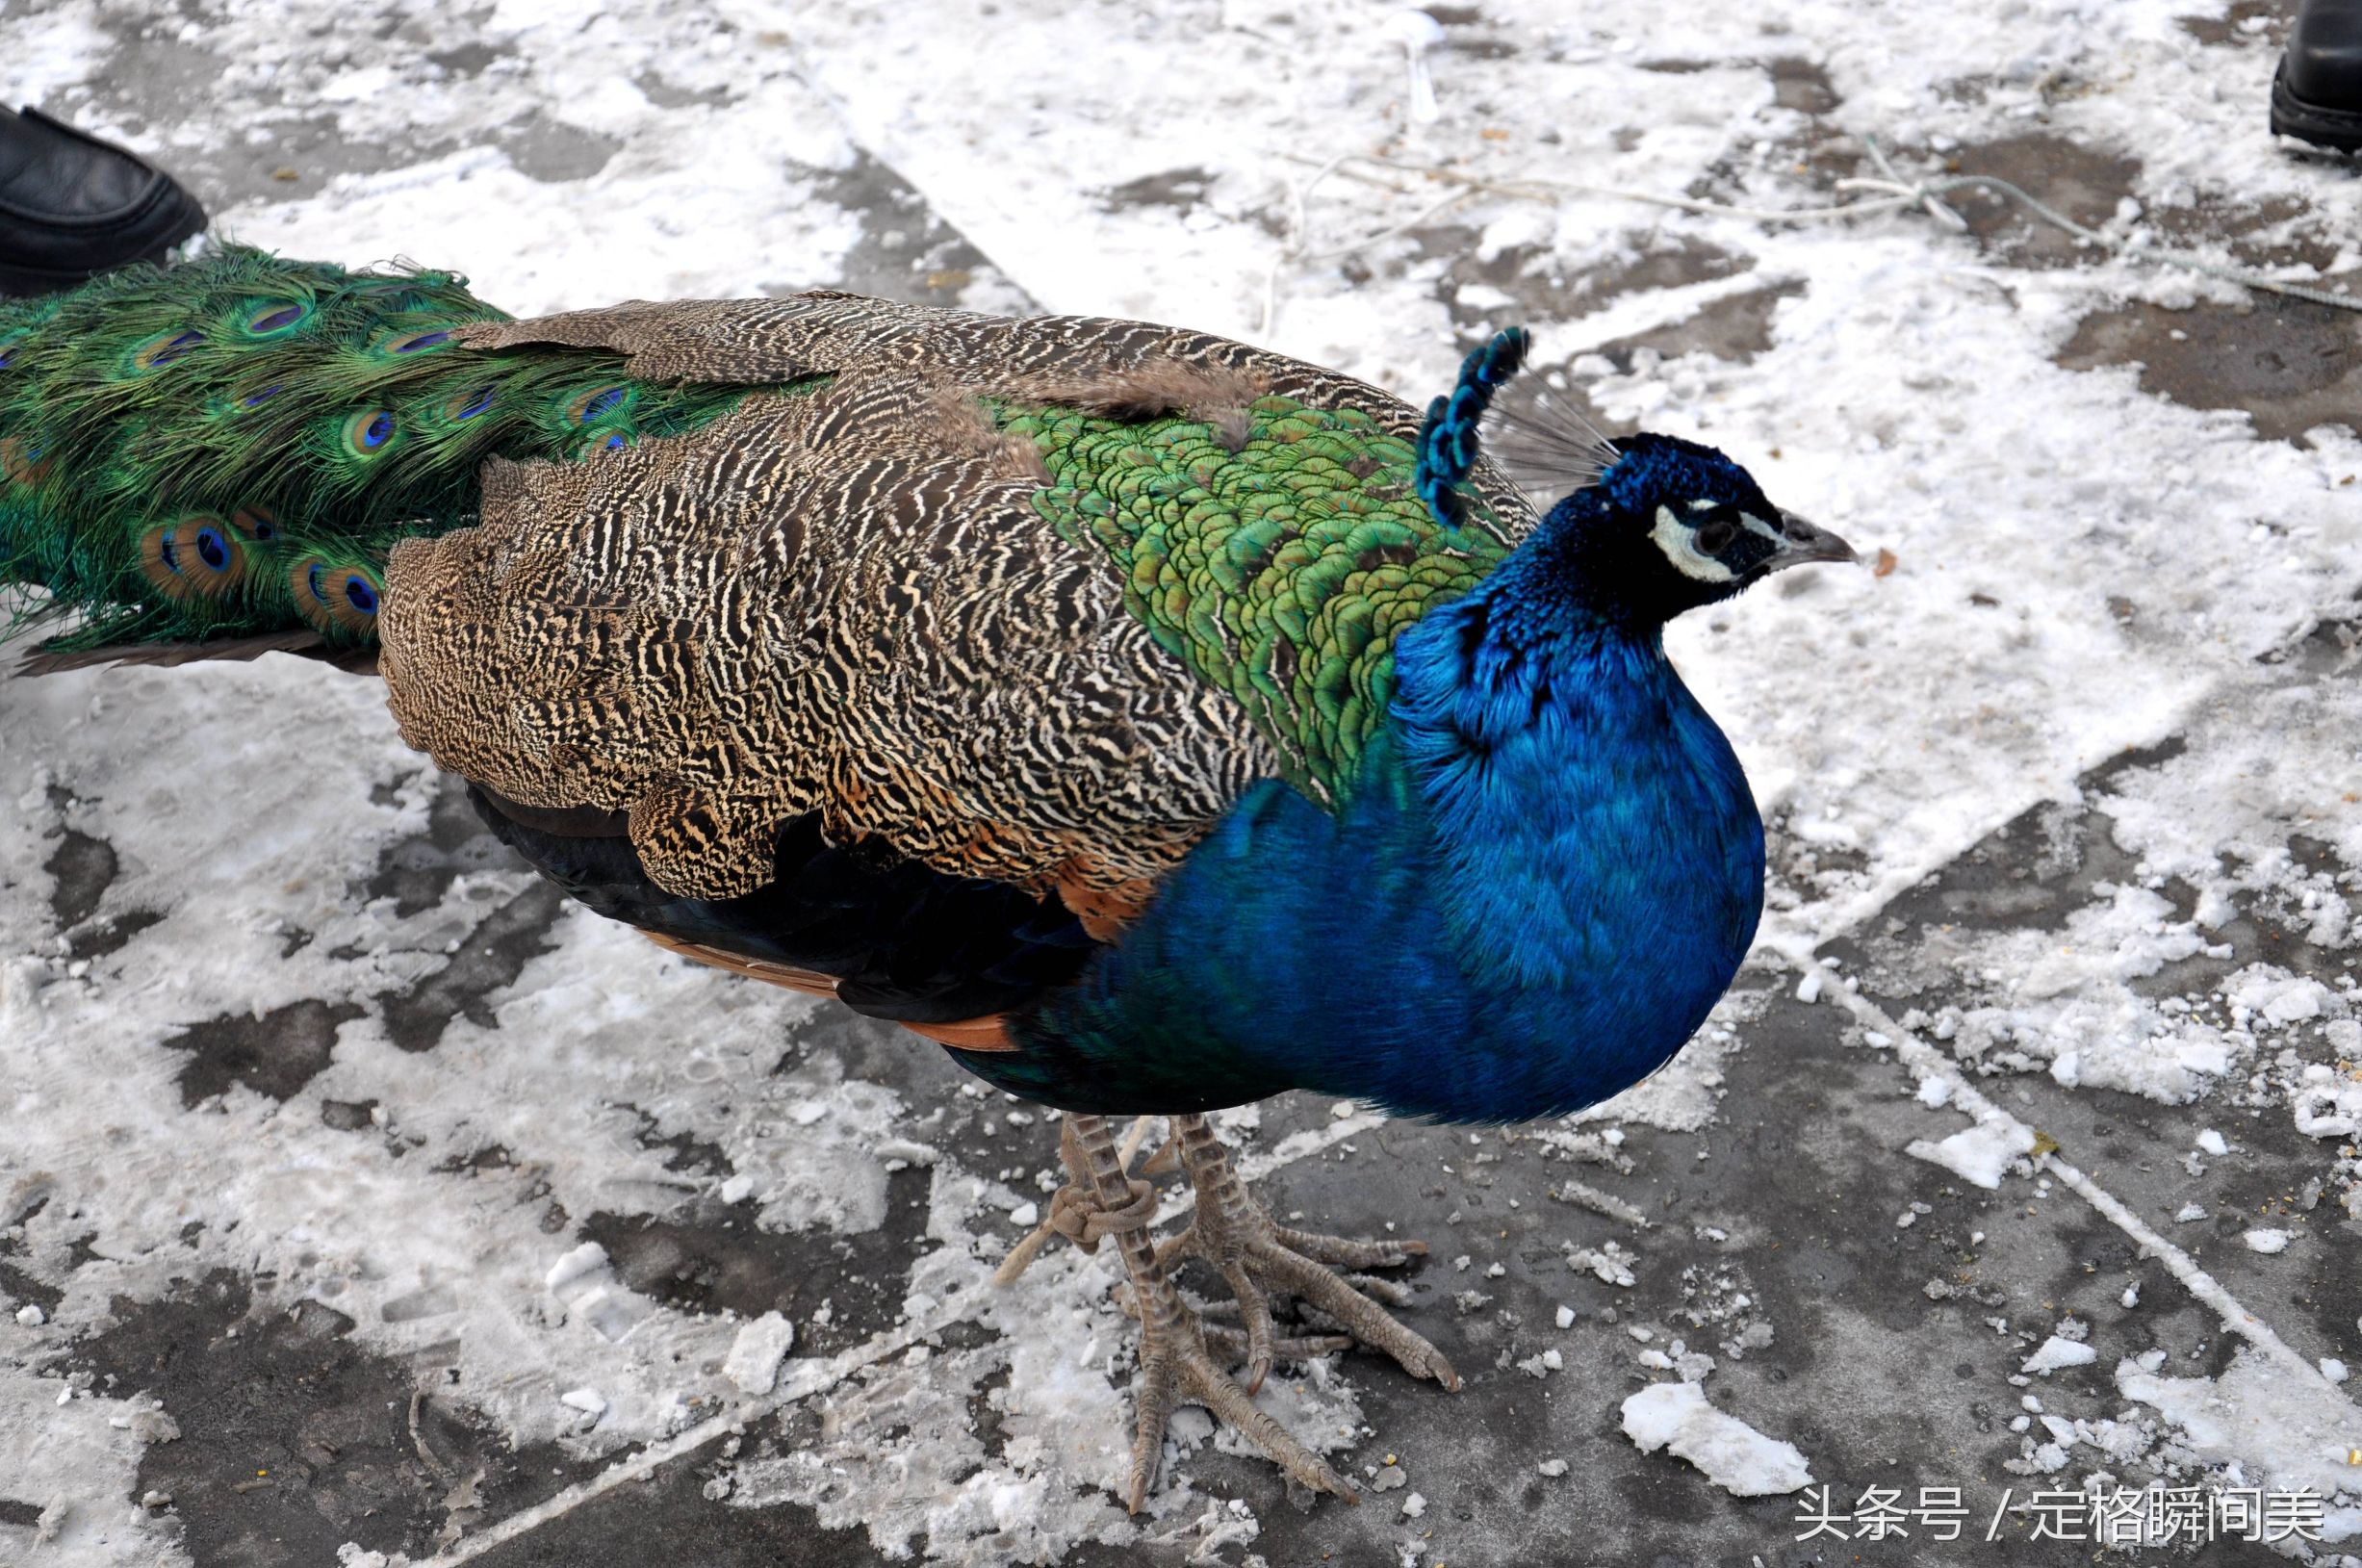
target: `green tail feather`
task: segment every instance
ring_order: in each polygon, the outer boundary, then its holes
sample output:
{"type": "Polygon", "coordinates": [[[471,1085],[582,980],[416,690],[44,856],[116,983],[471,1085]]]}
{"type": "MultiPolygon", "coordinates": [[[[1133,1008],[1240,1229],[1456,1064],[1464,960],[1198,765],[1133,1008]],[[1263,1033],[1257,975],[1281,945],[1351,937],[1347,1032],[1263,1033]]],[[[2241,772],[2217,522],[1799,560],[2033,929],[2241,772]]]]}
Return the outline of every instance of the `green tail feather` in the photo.
{"type": "Polygon", "coordinates": [[[453,341],[457,327],[507,319],[446,272],[371,273],[228,248],[175,267],[113,272],[64,296],[0,302],[0,583],[45,587],[49,599],[18,612],[18,624],[71,624],[47,646],[66,650],[133,642],[181,642],[309,628],[337,647],[372,645],[384,559],[398,538],[445,531],[475,520],[478,468],[487,457],[585,459],[604,449],[695,429],[734,406],[757,389],[633,381],[617,353],[550,346],[485,353],[453,341]]]}

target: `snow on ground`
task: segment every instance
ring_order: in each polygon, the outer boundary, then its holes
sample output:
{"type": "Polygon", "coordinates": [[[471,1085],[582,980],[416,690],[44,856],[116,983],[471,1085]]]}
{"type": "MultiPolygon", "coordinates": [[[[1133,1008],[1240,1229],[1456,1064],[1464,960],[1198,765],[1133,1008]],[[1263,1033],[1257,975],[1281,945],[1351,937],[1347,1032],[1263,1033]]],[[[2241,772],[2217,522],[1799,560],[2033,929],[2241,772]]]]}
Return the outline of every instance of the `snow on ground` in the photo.
{"type": "Polygon", "coordinates": [[[2013,1161],[2032,1151],[2034,1140],[2018,1125],[1987,1121],[1934,1142],[1915,1140],[1905,1148],[1906,1153],[1940,1166],[1988,1190],[1997,1189],[2013,1161]]]}
{"type": "MultiPolygon", "coordinates": [[[[2112,198],[2083,216],[2122,237],[2295,275],[2350,270],[2362,185],[2259,134],[2271,49],[2214,0],[2014,0],[1950,7],[1488,0],[1421,54],[1433,120],[1412,117],[1411,59],[1388,8],[1351,0],[1114,2],[992,12],[944,5],[511,1],[434,15],[317,0],[44,0],[0,12],[0,87],[158,152],[200,183],[222,234],[352,262],[409,255],[524,314],[618,299],[852,285],[946,303],[1147,316],[1260,340],[1423,398],[1448,383],[1455,356],[1480,331],[1523,321],[1544,366],[1618,425],[1647,424],[1728,448],[1778,500],[1892,557],[1886,573],[1805,575],[1676,629],[1691,683],[1731,732],[1774,825],[1770,949],[1861,938],[1858,971],[1813,967],[1796,997],[1867,984],[1965,1083],[2191,1107],[2189,1209],[2234,1219],[2260,1269],[2353,1243],[2362,1018],[2349,963],[2298,963],[2257,933],[2289,930],[2314,954],[2349,954],[2362,866],[2362,687],[2353,679],[2351,602],[2362,578],[2362,443],[2306,413],[2269,440],[2237,409],[2077,355],[2097,315],[2160,304],[2230,318],[2236,289],[1993,232],[1963,240],[1919,215],[1771,226],[1631,203],[1599,187],[1803,208],[1832,193],[1873,133],[1906,167],[1955,157],[2112,198]],[[1893,935],[1885,915],[2009,824],[2057,851],[2061,906],[1893,935]],[[2266,1224],[2239,1215],[2204,1179],[2229,1181],[2273,1127],[2300,1140],[2318,1209],[2266,1224]],[[1550,203],[1428,180],[1422,165],[1496,182],[1537,176],[1595,188],[1550,203]]],[[[386,857],[437,832],[435,780],[400,747],[375,691],[290,662],[0,681],[0,1233],[23,1277],[55,1296],[0,1319],[0,1489],[41,1505],[42,1561],[184,1560],[163,1509],[135,1506],[142,1445],[168,1439],[137,1385],[67,1376],[79,1337],[217,1269],[336,1310],[370,1351],[437,1370],[505,1441],[593,1462],[826,1390],[827,1418],[707,1483],[732,1508],[795,1504],[881,1552],[974,1562],[1052,1559],[1088,1542],[1251,1549],[1265,1517],[1194,1477],[1230,1435],[1178,1423],[1169,1480],[1143,1528],[1109,1489],[1121,1474],[1129,1365],[1105,1262],[1059,1250],[1009,1293],[989,1293],[992,1263],[1046,1198],[1052,1145],[1045,1126],[935,1082],[924,1093],[840,1044],[810,1002],[685,966],[580,913],[555,914],[497,861],[389,878],[386,857]],[[683,1311],[578,1227],[694,1221],[849,1248],[877,1242],[776,1321],[751,1294],[734,1316],[683,1311]],[[300,1041],[310,1075],[265,1086],[210,1062],[222,1019],[300,1041]],[[926,1240],[914,1269],[886,1234],[894,1192],[921,1193],[926,1240]],[[885,1324],[848,1344],[830,1334],[866,1277],[885,1324]],[[111,856],[94,906],[71,910],[79,846],[111,856]],[[481,956],[491,977],[458,1007],[440,976],[481,956]]],[[[2139,1405],[2027,1412],[2026,1474],[2153,1463],[2175,1474],[2350,1479],[2323,1456],[2354,1406],[2331,1380],[2244,1350],[2229,1368],[2117,1375],[2139,1405]]],[[[1634,1169],[1617,1125],[1698,1134],[1714,1123],[1769,991],[1718,1013],[1707,1038],[1656,1079],[1542,1145],[1612,1184],[1634,1169]]],[[[2012,1200],[2043,1195],[2036,1139],[2014,1118],[1959,1128],[1949,1079],[1916,1072],[1891,1086],[1921,1097],[1883,1146],[1899,1185],[1920,1168],[1906,1153],[2012,1200]]],[[[1643,1427],[1736,1493],[1812,1456],[1707,1405],[1695,1379],[1637,1394],[1643,1427]],[[1678,1433],[1724,1427],[1778,1460],[1741,1485],[1678,1433]]],[[[1558,1251],[1605,1298],[1647,1289],[1673,1252],[1559,1163],[1550,1195],[1626,1227],[1558,1251]]],[[[1361,1439],[1374,1378],[1366,1361],[1318,1362],[1265,1401],[1292,1428],[1338,1445],[1361,1439]]],[[[1261,1170],[1314,1170],[1407,1134],[1353,1113],[1264,1152],[1261,1170]]],[[[1762,1303],[1726,1278],[1707,1310],[1733,1361],[1773,1343],[1762,1303]]],[[[2019,1342],[2010,1360],[2068,1378],[2102,1352],[2075,1339],[2019,1342]]],[[[1480,1270],[1446,1278],[1465,1324],[1484,1322],[1480,1270]]],[[[1376,1533],[1389,1550],[1427,1551],[1409,1521],[1376,1533]]]]}
{"type": "MultiPolygon", "coordinates": [[[[2272,1483],[2286,1487],[2308,1486],[2325,1498],[2352,1492],[2353,1405],[2323,1382],[2293,1375],[2261,1356],[2243,1350],[2220,1378],[2159,1376],[2154,1366],[2129,1359],[2118,1363],[2114,1375],[2120,1393],[2166,1415],[2180,1430],[2170,1441],[2183,1450],[2168,1460],[2178,1465],[2220,1464],[2254,1470],[2248,1484],[2272,1483]]],[[[2350,1504],[2337,1510],[2323,1532],[2328,1540],[2345,1540],[2362,1534],[2362,1505],[2350,1504]]]]}
{"type": "Polygon", "coordinates": [[[1791,1444],[1769,1438],[1737,1419],[1711,1406],[1697,1382],[1656,1383],[1623,1401],[1621,1421],[1624,1432],[1643,1453],[1666,1450],[1697,1466],[1714,1484],[1739,1497],[1791,1493],[1813,1482],[1806,1457],[1791,1444]]]}

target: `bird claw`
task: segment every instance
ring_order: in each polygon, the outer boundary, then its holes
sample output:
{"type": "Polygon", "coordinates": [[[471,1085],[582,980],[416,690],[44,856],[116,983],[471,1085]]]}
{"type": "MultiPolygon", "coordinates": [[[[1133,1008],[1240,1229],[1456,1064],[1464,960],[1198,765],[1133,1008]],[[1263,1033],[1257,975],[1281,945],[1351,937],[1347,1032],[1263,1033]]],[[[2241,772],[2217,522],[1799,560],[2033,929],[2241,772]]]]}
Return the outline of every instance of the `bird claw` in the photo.
{"type": "MultiPolygon", "coordinates": [[[[1153,1481],[1172,1411],[1183,1404],[1195,1403],[1240,1433],[1301,1485],[1358,1503],[1356,1490],[1329,1465],[1254,1403],[1209,1350],[1210,1342],[1228,1353],[1243,1347],[1244,1337],[1234,1330],[1208,1330],[1162,1279],[1163,1297],[1141,1315],[1142,1324],[1136,1396],[1138,1413],[1127,1489],[1127,1508],[1136,1515],[1142,1509],[1153,1481]]],[[[1300,1353],[1319,1353],[1319,1340],[1289,1340],[1284,1343],[1300,1353]]]]}
{"type": "Polygon", "coordinates": [[[1454,1392],[1462,1385],[1449,1361],[1432,1344],[1396,1320],[1386,1308],[1407,1303],[1409,1288],[1360,1271],[1400,1266],[1427,1253],[1424,1242],[1332,1237],[1279,1226],[1246,1188],[1202,1118],[1176,1118],[1173,1140],[1198,1195],[1191,1224],[1157,1247],[1157,1262],[1168,1274],[1184,1259],[1198,1258],[1215,1268],[1229,1285],[1244,1327],[1239,1339],[1245,1351],[1242,1384],[1250,1394],[1260,1388],[1273,1361],[1290,1353],[1277,1334],[1268,1298],[1271,1289],[1297,1297],[1359,1343],[1382,1350],[1414,1376],[1430,1377],[1454,1392]]]}
{"type": "MultiPolygon", "coordinates": [[[[1130,1281],[1124,1310],[1141,1322],[1136,1427],[1126,1494],[1128,1507],[1138,1513],[1153,1481],[1173,1409],[1194,1402],[1229,1426],[1301,1485],[1357,1503],[1359,1495],[1344,1478],[1252,1401],[1272,1364],[1340,1351],[1357,1341],[1389,1352],[1405,1370],[1456,1390],[1460,1380],[1441,1352],[1355,1287],[1362,1285],[1397,1303],[1408,1293],[1389,1282],[1334,1272],[1396,1266],[1426,1252],[1421,1243],[1323,1237],[1279,1227],[1230,1169],[1226,1154],[1202,1116],[1174,1117],[1170,1142],[1198,1195],[1192,1224],[1160,1247],[1145,1234],[1155,1209],[1151,1188],[1128,1171],[1132,1146],[1119,1151],[1102,1118],[1068,1114],[1061,1152],[1074,1182],[1054,1205],[1078,1242],[1114,1241],[1130,1281]],[[1210,1326],[1174,1287],[1169,1266],[1191,1256],[1204,1258],[1231,1284],[1234,1299],[1203,1308],[1205,1314],[1236,1317],[1240,1327],[1210,1326]],[[1333,1321],[1345,1333],[1278,1333],[1266,1287],[1299,1297],[1317,1321],[1333,1321]],[[1246,1375],[1235,1378],[1227,1368],[1242,1363],[1246,1375]]],[[[1038,1243],[1020,1247],[1003,1273],[1019,1271],[1038,1243]]]]}

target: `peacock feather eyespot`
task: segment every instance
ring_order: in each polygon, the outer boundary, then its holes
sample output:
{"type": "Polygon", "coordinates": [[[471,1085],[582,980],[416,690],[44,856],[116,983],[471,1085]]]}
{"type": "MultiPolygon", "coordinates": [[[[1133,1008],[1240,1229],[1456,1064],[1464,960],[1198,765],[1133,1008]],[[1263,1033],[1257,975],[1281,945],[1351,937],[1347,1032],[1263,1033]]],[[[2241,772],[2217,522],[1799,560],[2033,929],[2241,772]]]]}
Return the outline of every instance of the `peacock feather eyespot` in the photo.
{"type": "Polygon", "coordinates": [[[289,586],[300,614],[314,629],[338,641],[366,640],[374,636],[376,618],[383,595],[382,579],[372,566],[314,555],[297,559],[289,570],[289,586]]]}
{"type": "Polygon", "coordinates": [[[215,514],[199,513],[149,527],[141,539],[140,566],[147,580],[167,597],[182,601],[222,596],[244,580],[247,559],[244,537],[215,514]]]}
{"type": "Polygon", "coordinates": [[[359,410],[347,418],[343,427],[343,444],[355,456],[373,457],[383,452],[395,440],[399,429],[394,411],[384,408],[359,410]]]}
{"type": "Polygon", "coordinates": [[[185,358],[205,342],[204,333],[193,329],[184,329],[161,334],[148,340],[133,351],[129,363],[133,374],[145,373],[165,368],[185,358]]]}
{"type": "Polygon", "coordinates": [[[495,406],[498,393],[497,384],[488,383],[472,391],[459,394],[447,400],[442,411],[445,419],[453,424],[476,418],[491,410],[495,406]]]}
{"type": "Polygon", "coordinates": [[[396,355],[406,355],[449,344],[454,336],[449,327],[398,335],[386,344],[387,351],[396,355]]]}
{"type": "Polygon", "coordinates": [[[28,487],[39,485],[48,476],[52,464],[41,445],[27,437],[12,436],[0,439],[0,475],[13,484],[28,487]]]}
{"type": "Polygon", "coordinates": [[[570,398],[564,407],[564,418],[569,424],[592,424],[620,415],[629,409],[632,391],[629,385],[617,383],[604,385],[583,391],[570,398]]]}
{"type": "Polygon", "coordinates": [[[232,527],[248,540],[264,544],[275,541],[280,533],[279,520],[273,509],[252,502],[248,502],[233,511],[230,520],[232,527]]]}
{"type": "Polygon", "coordinates": [[[266,339],[287,336],[300,326],[311,314],[311,306],[304,301],[279,300],[268,302],[248,311],[241,324],[241,331],[249,338],[266,339]]]}

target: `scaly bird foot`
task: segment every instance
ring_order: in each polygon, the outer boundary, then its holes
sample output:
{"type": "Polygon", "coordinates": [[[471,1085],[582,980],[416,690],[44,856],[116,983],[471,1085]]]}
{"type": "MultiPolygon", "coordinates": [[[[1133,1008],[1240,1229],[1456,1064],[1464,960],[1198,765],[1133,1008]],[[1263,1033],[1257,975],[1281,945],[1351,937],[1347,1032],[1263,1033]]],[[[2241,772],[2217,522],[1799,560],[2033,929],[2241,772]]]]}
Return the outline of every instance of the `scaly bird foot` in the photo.
{"type": "Polygon", "coordinates": [[[1282,1227],[1247,1190],[1203,1115],[1172,1118],[1172,1141],[1197,1193],[1196,1212],[1187,1229],[1158,1247],[1155,1260],[1164,1274],[1190,1257],[1203,1259],[1224,1277],[1237,1300],[1244,1331],[1215,1341],[1226,1350],[1234,1341],[1246,1366],[1243,1381],[1248,1394],[1259,1390],[1275,1359],[1299,1357],[1316,1340],[1289,1340],[1277,1335],[1266,1287],[1292,1294],[1333,1321],[1355,1340],[1386,1352],[1414,1376],[1432,1377],[1450,1391],[1462,1385],[1446,1357],[1425,1339],[1399,1323],[1372,1295],[1397,1306],[1408,1299],[1406,1288],[1357,1271],[1399,1266],[1427,1252],[1423,1242],[1329,1237],[1282,1227]],[[1336,1267],[1357,1272],[1341,1276],[1336,1267]]]}
{"type": "MultiPolygon", "coordinates": [[[[1195,1402],[1239,1431],[1300,1484],[1355,1502],[1358,1494],[1332,1468],[1255,1405],[1214,1355],[1247,1351],[1246,1336],[1228,1329],[1208,1329],[1173,1288],[1147,1232],[1157,1206],[1153,1188],[1128,1171],[1129,1149],[1119,1152],[1103,1118],[1068,1114],[1060,1150],[1074,1182],[1055,1195],[1049,1226],[1091,1251],[1104,1240],[1115,1244],[1131,1280],[1129,1309],[1142,1323],[1136,1425],[1126,1491],[1128,1507],[1136,1513],[1144,1505],[1173,1409],[1195,1402]]],[[[1343,1348],[1350,1342],[1334,1335],[1277,1340],[1265,1331],[1262,1353],[1317,1354],[1343,1348]]],[[[1002,1272],[1011,1278],[1034,1251],[1030,1238],[1002,1272]]]]}
{"type": "MultiPolygon", "coordinates": [[[[1237,1430],[1301,1485],[1358,1503],[1358,1494],[1329,1465],[1254,1403],[1228,1373],[1228,1359],[1244,1349],[1244,1338],[1233,1331],[1206,1328],[1197,1314],[1180,1300],[1168,1278],[1152,1268],[1134,1275],[1133,1304],[1142,1323],[1137,1421],[1130,1466],[1127,1507],[1139,1513],[1153,1483],[1170,1416],[1181,1404],[1195,1403],[1237,1430]],[[1214,1350],[1220,1350],[1225,1360],[1217,1362],[1214,1350]]],[[[1286,1341],[1286,1351],[1314,1355],[1342,1348],[1350,1341],[1333,1336],[1286,1341]]]]}

